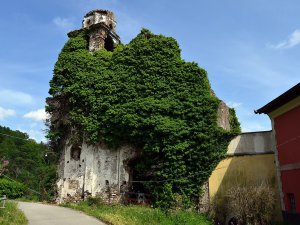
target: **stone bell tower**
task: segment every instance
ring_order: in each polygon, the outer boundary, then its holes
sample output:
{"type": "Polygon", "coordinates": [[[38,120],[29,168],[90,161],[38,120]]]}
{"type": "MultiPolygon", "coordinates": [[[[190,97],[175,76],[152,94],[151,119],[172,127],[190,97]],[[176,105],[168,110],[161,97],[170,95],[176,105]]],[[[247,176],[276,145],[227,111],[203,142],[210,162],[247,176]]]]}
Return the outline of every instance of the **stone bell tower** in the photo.
{"type": "MultiPolygon", "coordinates": [[[[89,12],[85,15],[82,23],[82,29],[87,29],[89,38],[89,51],[92,52],[104,48],[109,51],[112,51],[114,47],[114,44],[120,44],[120,37],[115,33],[116,25],[116,20],[113,12],[106,10],[98,9],[89,12]]],[[[71,37],[76,36],[79,30],[76,30],[69,33],[68,36],[71,37]]]]}

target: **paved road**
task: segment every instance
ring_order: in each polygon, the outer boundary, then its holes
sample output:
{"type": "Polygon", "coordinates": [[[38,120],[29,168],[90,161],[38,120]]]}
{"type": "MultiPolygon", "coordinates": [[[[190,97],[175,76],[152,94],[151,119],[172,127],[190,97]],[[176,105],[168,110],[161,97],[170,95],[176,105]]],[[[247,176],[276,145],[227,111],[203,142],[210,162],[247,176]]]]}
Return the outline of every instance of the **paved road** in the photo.
{"type": "Polygon", "coordinates": [[[29,225],[105,225],[105,224],[94,218],[86,215],[82,213],[71,209],[55,206],[36,203],[18,202],[19,208],[24,212],[26,216],[29,221],[29,225]]]}

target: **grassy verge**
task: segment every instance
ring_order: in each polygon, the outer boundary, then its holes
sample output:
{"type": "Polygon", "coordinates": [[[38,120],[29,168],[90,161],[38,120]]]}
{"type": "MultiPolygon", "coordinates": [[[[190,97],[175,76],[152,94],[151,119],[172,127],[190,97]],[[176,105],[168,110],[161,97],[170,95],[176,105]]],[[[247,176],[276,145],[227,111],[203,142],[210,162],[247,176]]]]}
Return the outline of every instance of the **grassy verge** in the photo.
{"type": "Polygon", "coordinates": [[[24,225],[28,224],[28,222],[25,216],[17,207],[17,203],[15,202],[8,201],[6,204],[5,208],[1,209],[0,210],[0,225],[24,225]]]}
{"type": "Polygon", "coordinates": [[[212,225],[212,223],[203,215],[197,213],[191,212],[176,211],[170,212],[166,214],[159,209],[153,209],[149,207],[137,206],[109,205],[111,206],[101,204],[103,205],[91,206],[84,202],[80,202],[82,203],[71,205],[64,205],[64,206],[79,210],[84,212],[101,220],[102,221],[112,225],[212,225]]]}

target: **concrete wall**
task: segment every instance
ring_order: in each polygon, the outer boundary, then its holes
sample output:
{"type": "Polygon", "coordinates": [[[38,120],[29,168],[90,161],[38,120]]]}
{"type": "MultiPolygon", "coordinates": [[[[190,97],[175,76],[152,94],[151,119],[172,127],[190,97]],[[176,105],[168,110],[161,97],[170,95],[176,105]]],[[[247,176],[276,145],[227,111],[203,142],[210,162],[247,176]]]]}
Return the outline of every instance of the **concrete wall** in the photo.
{"type": "Polygon", "coordinates": [[[104,146],[89,146],[85,143],[78,147],[80,148],[79,158],[74,158],[74,153],[73,151],[75,146],[70,145],[65,147],[60,163],[59,179],[57,183],[58,189],[58,202],[73,202],[80,201],[83,197],[92,196],[101,196],[106,202],[118,201],[120,197],[120,189],[128,184],[130,177],[130,170],[128,166],[129,161],[135,157],[136,157],[136,152],[134,148],[127,146],[114,150],[108,148],[104,146]]]}
{"type": "Polygon", "coordinates": [[[254,132],[244,133],[234,138],[230,143],[228,147],[227,155],[252,155],[270,153],[274,153],[274,149],[272,147],[272,133],[271,131],[268,131],[264,132],[254,132]]]}

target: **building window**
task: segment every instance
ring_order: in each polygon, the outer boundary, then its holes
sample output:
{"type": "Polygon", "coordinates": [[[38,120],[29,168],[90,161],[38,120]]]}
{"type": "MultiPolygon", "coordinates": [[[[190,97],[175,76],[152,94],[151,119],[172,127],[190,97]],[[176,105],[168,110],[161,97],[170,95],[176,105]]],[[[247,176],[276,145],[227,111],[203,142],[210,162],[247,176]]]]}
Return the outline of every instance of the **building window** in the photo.
{"type": "Polygon", "coordinates": [[[71,154],[71,159],[76,160],[76,161],[80,160],[81,151],[81,147],[78,145],[73,145],[71,149],[70,156],[71,154]]]}
{"type": "Polygon", "coordinates": [[[296,212],[296,206],[294,193],[287,193],[289,203],[291,212],[296,212]]]}
{"type": "Polygon", "coordinates": [[[114,49],[114,43],[112,38],[108,35],[106,39],[104,41],[104,48],[108,51],[113,51],[114,49]]]}

